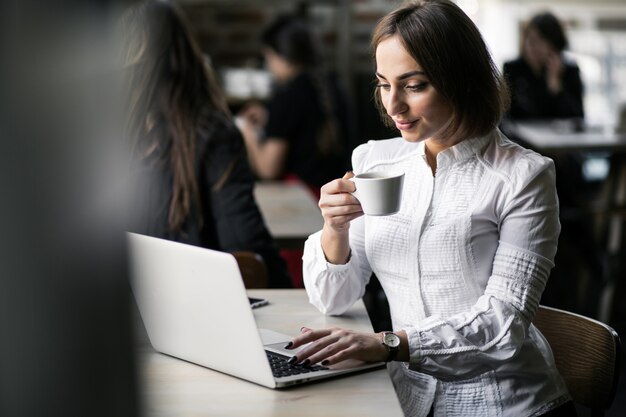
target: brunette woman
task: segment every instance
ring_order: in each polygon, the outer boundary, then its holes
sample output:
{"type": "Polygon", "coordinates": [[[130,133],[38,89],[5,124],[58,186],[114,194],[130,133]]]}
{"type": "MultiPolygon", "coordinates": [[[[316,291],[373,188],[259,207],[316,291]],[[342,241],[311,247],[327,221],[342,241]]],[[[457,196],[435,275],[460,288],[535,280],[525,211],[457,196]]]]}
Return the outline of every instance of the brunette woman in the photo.
{"type": "Polygon", "coordinates": [[[190,33],[182,14],[170,1],[150,0],[139,4],[128,11],[124,19],[125,58],[129,80],[128,133],[132,154],[135,159],[134,193],[131,197],[135,204],[135,215],[132,231],[227,252],[246,250],[255,252],[262,256],[268,268],[270,287],[287,287],[291,285],[284,262],[266,228],[253,196],[253,177],[248,164],[243,140],[233,121],[210,67],[190,33]]]}

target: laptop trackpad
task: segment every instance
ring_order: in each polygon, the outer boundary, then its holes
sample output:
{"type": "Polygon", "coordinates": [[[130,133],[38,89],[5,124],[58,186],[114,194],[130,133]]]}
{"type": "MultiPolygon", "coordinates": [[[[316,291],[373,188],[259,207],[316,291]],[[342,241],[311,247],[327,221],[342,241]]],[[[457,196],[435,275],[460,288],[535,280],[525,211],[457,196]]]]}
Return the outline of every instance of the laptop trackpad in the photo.
{"type": "Polygon", "coordinates": [[[303,348],[308,345],[304,345],[294,349],[285,349],[284,346],[293,339],[290,336],[267,329],[262,329],[258,329],[265,349],[269,351],[290,357],[294,355],[303,348]]]}
{"type": "Polygon", "coordinates": [[[287,335],[270,330],[268,329],[260,328],[258,329],[263,345],[267,345],[281,343],[287,344],[293,338],[287,335]]]}

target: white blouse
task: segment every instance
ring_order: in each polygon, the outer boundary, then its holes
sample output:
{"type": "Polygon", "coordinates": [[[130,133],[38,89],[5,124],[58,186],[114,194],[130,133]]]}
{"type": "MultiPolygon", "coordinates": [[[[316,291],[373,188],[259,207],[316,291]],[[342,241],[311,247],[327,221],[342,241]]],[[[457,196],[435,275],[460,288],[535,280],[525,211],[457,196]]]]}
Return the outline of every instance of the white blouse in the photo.
{"type": "Polygon", "coordinates": [[[408,334],[410,363],[393,362],[388,366],[406,416],[426,416],[432,404],[436,415],[471,417],[505,416],[518,417],[540,415],[564,403],[569,397],[546,340],[531,323],[553,264],[560,228],[553,161],[508,140],[499,130],[484,137],[465,140],[437,155],[437,169],[434,177],[426,160],[423,143],[410,143],[401,138],[368,142],[354,150],[352,161],[355,174],[375,170],[405,171],[403,195],[400,212],[390,216],[362,216],[352,222],[350,228],[351,259],[344,265],[328,264],[322,251],[319,232],[310,236],[306,243],[303,257],[304,281],[311,303],[325,314],[340,315],[362,297],[372,272],[376,274],[388,298],[394,331],[405,330],[408,334]]]}

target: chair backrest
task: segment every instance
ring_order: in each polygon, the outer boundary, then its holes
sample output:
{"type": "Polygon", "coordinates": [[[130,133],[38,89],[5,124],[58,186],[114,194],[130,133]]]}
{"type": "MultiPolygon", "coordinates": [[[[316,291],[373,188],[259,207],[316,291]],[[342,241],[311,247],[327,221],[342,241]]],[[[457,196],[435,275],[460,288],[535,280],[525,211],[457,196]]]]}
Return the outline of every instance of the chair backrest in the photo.
{"type": "Polygon", "coordinates": [[[609,408],[615,395],[619,375],[620,341],[618,334],[608,325],[587,317],[550,307],[540,306],[533,322],[548,341],[553,352],[557,367],[562,376],[575,403],[589,407],[595,412],[600,412],[609,408]]]}
{"type": "Polygon", "coordinates": [[[263,259],[259,254],[247,251],[239,251],[233,253],[239,267],[244,283],[245,287],[249,289],[254,288],[267,288],[268,282],[268,275],[267,268],[263,259]]]}

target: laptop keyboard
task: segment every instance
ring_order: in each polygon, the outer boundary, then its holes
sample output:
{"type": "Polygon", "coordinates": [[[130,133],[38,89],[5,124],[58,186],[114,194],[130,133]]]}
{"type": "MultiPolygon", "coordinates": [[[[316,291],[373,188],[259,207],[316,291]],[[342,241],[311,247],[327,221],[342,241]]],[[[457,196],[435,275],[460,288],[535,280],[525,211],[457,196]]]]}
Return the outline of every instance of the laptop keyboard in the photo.
{"type": "Polygon", "coordinates": [[[266,352],[274,377],[283,377],[315,372],[315,371],[328,370],[328,368],[318,365],[300,366],[296,364],[288,364],[289,357],[272,352],[266,350],[266,352]]]}

